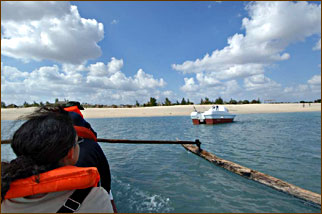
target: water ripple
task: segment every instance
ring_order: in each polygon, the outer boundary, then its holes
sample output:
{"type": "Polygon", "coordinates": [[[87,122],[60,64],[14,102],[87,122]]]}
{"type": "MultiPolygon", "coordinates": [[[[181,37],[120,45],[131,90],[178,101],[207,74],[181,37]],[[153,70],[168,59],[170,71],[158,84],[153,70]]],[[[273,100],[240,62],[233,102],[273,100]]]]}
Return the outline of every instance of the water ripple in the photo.
{"type": "MultiPolygon", "coordinates": [[[[227,213],[245,212],[250,213],[315,213],[321,211],[298,199],[285,194],[253,181],[244,178],[219,167],[193,154],[188,152],[179,145],[149,145],[115,144],[99,143],[108,159],[111,167],[113,193],[119,212],[143,213],[182,213],[202,213],[206,212],[227,213]]],[[[223,158],[276,177],[303,188],[319,193],[321,192],[321,112],[310,112],[308,113],[252,114],[237,115],[235,123],[215,125],[193,125],[189,117],[116,118],[88,120],[101,138],[156,140],[192,140],[199,139],[202,143],[202,148],[223,158]]],[[[1,121],[1,127],[2,139],[10,134],[8,121],[1,121]]],[[[13,156],[8,145],[2,145],[1,155],[2,159],[9,158],[13,156]]]]}

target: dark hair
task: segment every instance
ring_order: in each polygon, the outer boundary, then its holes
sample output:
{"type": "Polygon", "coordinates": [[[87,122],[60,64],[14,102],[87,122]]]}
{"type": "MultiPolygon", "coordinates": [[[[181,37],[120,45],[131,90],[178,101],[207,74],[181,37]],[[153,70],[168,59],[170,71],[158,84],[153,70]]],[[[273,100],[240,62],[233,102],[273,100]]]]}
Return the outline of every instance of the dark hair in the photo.
{"type": "Polygon", "coordinates": [[[18,179],[25,178],[45,172],[59,167],[59,161],[68,154],[68,152],[75,144],[76,133],[71,120],[67,112],[60,107],[41,107],[33,113],[23,119],[28,119],[14,134],[11,144],[12,149],[17,156],[17,158],[8,163],[1,162],[2,171],[1,169],[1,196],[3,200],[10,187],[11,182],[18,179]]]}

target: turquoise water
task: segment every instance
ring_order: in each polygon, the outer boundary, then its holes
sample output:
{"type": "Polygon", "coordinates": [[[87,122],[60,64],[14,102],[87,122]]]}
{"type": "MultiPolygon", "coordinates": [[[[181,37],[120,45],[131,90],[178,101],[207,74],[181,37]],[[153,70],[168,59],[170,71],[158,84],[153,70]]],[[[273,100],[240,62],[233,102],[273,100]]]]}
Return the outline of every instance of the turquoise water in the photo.
{"type": "MultiPolygon", "coordinates": [[[[118,211],[136,213],[145,212],[164,212],[187,213],[214,212],[218,213],[231,212],[266,212],[298,213],[319,212],[322,211],[301,200],[235,174],[216,166],[205,160],[187,151],[180,145],[151,145],[115,144],[99,143],[109,160],[112,176],[112,189],[118,211]]],[[[214,125],[193,125],[189,117],[159,117],[88,119],[100,138],[121,139],[166,140],[192,140],[199,139],[202,143],[202,148],[220,157],[273,176],[308,190],[321,194],[321,112],[309,112],[307,113],[250,114],[237,115],[234,123],[214,125]]],[[[11,121],[1,121],[1,139],[8,139],[14,129],[11,121]]],[[[3,159],[11,159],[13,156],[8,145],[2,145],[1,155],[3,159]]]]}

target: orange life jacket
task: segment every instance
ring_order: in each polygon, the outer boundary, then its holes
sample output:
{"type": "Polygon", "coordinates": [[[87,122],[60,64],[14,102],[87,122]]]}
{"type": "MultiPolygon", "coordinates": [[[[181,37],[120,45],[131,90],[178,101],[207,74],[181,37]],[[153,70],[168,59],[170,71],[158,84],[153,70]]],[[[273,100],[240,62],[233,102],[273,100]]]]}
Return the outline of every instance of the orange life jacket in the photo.
{"type": "Polygon", "coordinates": [[[77,106],[70,106],[72,107],[68,107],[64,108],[64,110],[70,112],[74,112],[78,114],[83,118],[84,118],[81,112],[77,106]]]}
{"type": "Polygon", "coordinates": [[[15,180],[10,185],[10,190],[6,193],[5,198],[6,199],[29,196],[37,194],[54,192],[70,190],[80,189],[84,189],[90,187],[96,187],[100,179],[99,173],[96,167],[83,167],[69,166],[65,166],[43,173],[41,173],[39,177],[39,183],[36,182],[36,176],[32,176],[27,178],[15,180]]]}
{"type": "Polygon", "coordinates": [[[76,131],[78,136],[83,138],[92,139],[96,142],[97,142],[97,138],[93,132],[89,129],[85,127],[79,126],[74,126],[74,128],[76,131]]]}
{"type": "MultiPolygon", "coordinates": [[[[97,138],[93,132],[89,129],[85,127],[79,126],[74,126],[74,127],[76,131],[78,136],[83,138],[92,139],[96,142],[97,142],[97,138]]],[[[83,116],[78,107],[76,106],[70,106],[72,107],[68,107],[64,108],[64,110],[70,112],[74,112],[78,114],[83,117],[83,116]]]]}

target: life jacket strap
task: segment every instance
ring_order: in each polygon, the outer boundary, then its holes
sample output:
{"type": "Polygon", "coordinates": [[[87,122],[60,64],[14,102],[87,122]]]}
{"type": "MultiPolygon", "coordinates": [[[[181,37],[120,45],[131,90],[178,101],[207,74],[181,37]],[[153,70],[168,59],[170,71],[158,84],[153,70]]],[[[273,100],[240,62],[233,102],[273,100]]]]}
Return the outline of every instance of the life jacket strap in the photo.
{"type": "Polygon", "coordinates": [[[63,206],[56,212],[58,213],[73,213],[77,211],[81,206],[82,203],[89,193],[93,187],[88,187],[90,188],[82,189],[76,189],[72,194],[65,202],[63,206]]]}

